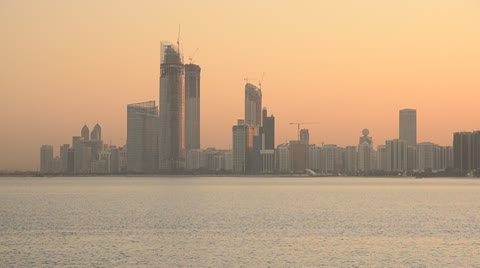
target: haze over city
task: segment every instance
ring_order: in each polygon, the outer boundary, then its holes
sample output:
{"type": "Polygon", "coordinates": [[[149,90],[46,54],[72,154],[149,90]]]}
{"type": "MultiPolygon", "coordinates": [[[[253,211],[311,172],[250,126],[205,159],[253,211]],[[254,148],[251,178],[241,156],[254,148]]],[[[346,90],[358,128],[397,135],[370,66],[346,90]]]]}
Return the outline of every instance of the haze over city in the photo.
{"type": "Polygon", "coordinates": [[[452,132],[479,129],[480,43],[480,3],[476,1],[377,1],[299,2],[294,5],[274,1],[231,3],[212,1],[176,1],[161,3],[146,1],[135,3],[119,1],[38,2],[2,1],[0,5],[0,30],[4,34],[0,46],[0,73],[2,138],[0,142],[0,169],[38,169],[38,149],[42,143],[58,145],[71,142],[71,136],[78,135],[84,123],[92,127],[98,122],[102,125],[104,142],[120,145],[126,144],[126,104],[152,99],[158,100],[160,41],[178,39],[178,25],[181,25],[180,38],[185,61],[199,48],[194,61],[202,67],[201,147],[232,148],[232,126],[244,113],[244,78],[249,77],[255,84],[265,72],[262,88],[265,104],[276,117],[276,144],[297,138],[297,128],[287,123],[299,121],[323,123],[309,126],[311,143],[334,143],[342,146],[356,144],[363,128],[368,128],[375,144],[383,143],[387,139],[398,138],[398,110],[411,107],[417,110],[418,141],[429,141],[445,145],[452,145],[452,132]]]}

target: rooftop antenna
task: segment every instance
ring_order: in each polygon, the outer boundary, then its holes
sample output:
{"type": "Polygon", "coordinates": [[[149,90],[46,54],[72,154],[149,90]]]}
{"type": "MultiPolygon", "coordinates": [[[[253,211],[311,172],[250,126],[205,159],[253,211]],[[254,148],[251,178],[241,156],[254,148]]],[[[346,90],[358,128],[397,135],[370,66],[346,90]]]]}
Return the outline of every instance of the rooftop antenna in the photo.
{"type": "Polygon", "coordinates": [[[179,24],[177,39],[177,46],[179,52],[180,50],[180,37],[181,29],[181,25],[179,24]]]}
{"type": "Polygon", "coordinates": [[[183,43],[182,46],[182,50],[181,50],[180,43],[181,26],[179,23],[179,26],[177,38],[177,44],[178,52],[182,63],[183,65],[183,55],[181,51],[182,51],[183,49],[183,43]]]}

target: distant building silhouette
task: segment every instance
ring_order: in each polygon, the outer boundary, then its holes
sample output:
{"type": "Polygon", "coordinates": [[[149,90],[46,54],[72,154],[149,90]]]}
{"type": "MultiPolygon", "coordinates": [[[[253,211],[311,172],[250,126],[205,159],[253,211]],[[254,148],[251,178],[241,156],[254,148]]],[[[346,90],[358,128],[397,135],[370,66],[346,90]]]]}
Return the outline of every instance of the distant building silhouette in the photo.
{"type": "Polygon", "coordinates": [[[245,84],[245,125],[252,126],[257,126],[257,127],[261,126],[262,93],[261,89],[250,83],[245,84]]]}
{"type": "Polygon", "coordinates": [[[372,170],[373,162],[372,156],[373,154],[373,143],[372,139],[369,135],[369,130],[367,129],[363,129],[362,131],[362,135],[359,139],[358,152],[358,167],[357,169],[362,172],[368,172],[372,170]]]}
{"type": "Polygon", "coordinates": [[[289,145],[290,144],[286,143],[285,144],[281,144],[277,146],[276,153],[276,162],[278,173],[283,174],[287,174],[292,172],[292,165],[290,155],[289,145]]]}
{"type": "Polygon", "coordinates": [[[84,141],[88,141],[90,137],[90,132],[88,127],[86,126],[88,125],[84,125],[81,131],[81,137],[82,137],[84,141]]]}
{"type": "Polygon", "coordinates": [[[102,130],[101,126],[97,123],[94,127],[94,128],[91,133],[91,140],[102,140],[102,130]]]}
{"type": "Polygon", "coordinates": [[[300,132],[300,142],[303,144],[309,145],[309,130],[307,129],[301,129],[300,132]]]}
{"type": "Polygon", "coordinates": [[[185,148],[187,151],[193,149],[200,149],[200,75],[201,69],[198,65],[192,64],[186,64],[185,67],[185,148]]]}
{"type": "Polygon", "coordinates": [[[386,171],[386,145],[378,145],[377,148],[376,157],[377,161],[376,165],[376,169],[382,171],[386,171]]]}
{"type": "Polygon", "coordinates": [[[262,111],[262,126],[260,129],[260,142],[259,140],[261,146],[260,151],[261,164],[260,173],[267,174],[274,173],[275,169],[275,117],[272,115],[268,116],[267,112],[267,108],[264,107],[262,111]]]}
{"type": "Polygon", "coordinates": [[[387,140],[385,145],[386,149],[385,148],[386,154],[386,171],[393,172],[402,172],[407,171],[407,154],[408,146],[406,141],[399,139],[395,139],[391,140],[387,140]]]}
{"type": "Polygon", "coordinates": [[[293,173],[305,173],[305,169],[306,169],[309,161],[308,160],[308,144],[302,142],[297,140],[294,140],[289,142],[289,154],[291,162],[291,165],[293,173]]]}
{"type": "Polygon", "coordinates": [[[262,127],[262,131],[264,138],[264,148],[262,149],[269,150],[274,150],[275,148],[275,119],[274,115],[268,116],[267,112],[267,108],[264,107],[262,113],[262,122],[263,126],[262,127]]]}
{"type": "Polygon", "coordinates": [[[476,131],[472,132],[458,132],[454,133],[453,138],[454,168],[462,171],[467,172],[474,170],[480,169],[480,131],[476,131]]]}
{"type": "Polygon", "coordinates": [[[61,171],[63,172],[67,172],[68,168],[68,152],[70,148],[70,145],[68,144],[62,144],[64,145],[60,146],[60,151],[61,171]]]}
{"type": "Polygon", "coordinates": [[[337,162],[339,149],[337,145],[331,144],[327,144],[322,146],[321,153],[321,171],[324,173],[334,173],[340,171],[336,168],[339,166],[337,162]]]}
{"type": "Polygon", "coordinates": [[[153,172],[158,170],[159,148],[159,125],[158,108],[155,104],[155,101],[148,101],[139,103],[131,104],[127,105],[127,146],[128,150],[127,159],[127,170],[130,172],[153,172]]]}
{"type": "Polygon", "coordinates": [[[344,161],[345,173],[351,175],[356,174],[357,168],[357,146],[346,146],[345,149],[344,157],[344,161]]]}
{"type": "Polygon", "coordinates": [[[245,173],[246,169],[246,159],[247,137],[247,127],[243,119],[239,119],[236,126],[235,124],[232,128],[232,133],[233,151],[232,149],[233,157],[233,173],[245,173]]]}
{"type": "Polygon", "coordinates": [[[185,167],[185,153],[184,118],[185,106],[184,74],[185,68],[183,64],[179,50],[172,44],[166,42],[162,42],[161,47],[160,82],[160,110],[159,114],[160,120],[159,169],[174,172],[180,170],[185,167]]]}
{"type": "Polygon", "coordinates": [[[399,111],[399,139],[406,141],[408,146],[412,146],[415,147],[417,143],[417,114],[415,109],[403,109],[399,111]]]}
{"type": "Polygon", "coordinates": [[[53,170],[53,158],[54,160],[53,153],[53,146],[51,145],[42,145],[40,149],[40,173],[51,173],[53,170]]]}

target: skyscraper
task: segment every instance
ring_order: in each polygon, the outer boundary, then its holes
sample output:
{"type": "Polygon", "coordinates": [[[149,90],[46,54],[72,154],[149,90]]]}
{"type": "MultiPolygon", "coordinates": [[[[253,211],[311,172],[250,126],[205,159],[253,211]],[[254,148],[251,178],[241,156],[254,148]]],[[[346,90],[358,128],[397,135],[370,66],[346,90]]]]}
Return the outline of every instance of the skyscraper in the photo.
{"type": "Polygon", "coordinates": [[[289,154],[291,162],[292,171],[295,173],[304,173],[306,168],[309,163],[308,154],[308,146],[307,144],[297,140],[293,140],[295,141],[290,141],[289,146],[289,154]]]}
{"type": "Polygon", "coordinates": [[[127,170],[130,172],[153,172],[158,170],[158,156],[159,152],[158,148],[159,130],[159,126],[158,109],[154,101],[149,101],[140,103],[130,104],[127,107],[127,146],[128,150],[127,161],[127,170]]]}
{"type": "Polygon", "coordinates": [[[355,146],[348,146],[345,148],[344,157],[344,169],[345,173],[350,174],[348,175],[356,174],[357,168],[357,147],[355,146]]]}
{"type": "Polygon", "coordinates": [[[406,141],[398,139],[392,140],[387,140],[385,145],[386,159],[386,170],[392,172],[402,172],[407,170],[407,160],[408,146],[406,141]]]}
{"type": "Polygon", "coordinates": [[[378,170],[385,171],[386,169],[386,145],[378,145],[377,148],[377,154],[376,152],[377,158],[376,156],[377,160],[376,169],[378,170]]]}
{"type": "Polygon", "coordinates": [[[233,173],[245,173],[246,161],[247,136],[247,129],[244,120],[239,119],[236,126],[235,124],[232,128],[233,154],[233,173]]]}
{"type": "Polygon", "coordinates": [[[264,138],[264,148],[262,149],[270,150],[274,150],[275,148],[275,118],[273,115],[269,116],[267,114],[267,108],[263,108],[263,120],[262,118],[263,126],[263,130],[262,130],[264,138]]]}
{"type": "Polygon", "coordinates": [[[429,142],[423,142],[417,144],[417,167],[419,171],[429,171],[436,170],[435,161],[436,159],[435,148],[439,146],[429,142]]]}
{"type": "Polygon", "coordinates": [[[81,137],[82,137],[84,141],[88,141],[90,137],[90,133],[89,128],[85,125],[84,125],[81,131],[81,137]]]}
{"type": "Polygon", "coordinates": [[[408,146],[416,146],[417,142],[417,127],[416,110],[414,109],[404,109],[399,111],[399,139],[406,141],[408,146]]]}
{"type": "Polygon", "coordinates": [[[184,119],[185,94],[184,85],[184,72],[185,70],[178,47],[166,42],[162,42],[161,47],[160,82],[160,140],[159,148],[160,152],[159,157],[159,169],[166,170],[173,172],[177,171],[185,166],[184,119]]]}
{"type": "Polygon", "coordinates": [[[285,143],[286,144],[281,144],[277,146],[276,153],[276,159],[277,171],[282,174],[289,173],[293,172],[292,171],[292,165],[291,161],[290,154],[289,144],[285,143]]]}
{"type": "Polygon", "coordinates": [[[453,152],[454,168],[466,172],[477,169],[480,169],[480,131],[476,131],[472,132],[458,132],[454,133],[453,140],[453,152]]]}
{"type": "Polygon", "coordinates": [[[262,166],[260,172],[263,173],[273,173],[275,169],[275,119],[273,115],[269,116],[267,114],[267,108],[264,107],[262,111],[262,126],[260,129],[260,136],[258,141],[257,139],[257,143],[260,142],[260,148],[259,152],[261,160],[261,164],[262,166]]]}
{"type": "Polygon", "coordinates": [[[70,149],[70,145],[68,144],[63,144],[60,148],[59,152],[61,164],[61,169],[60,167],[61,172],[65,172],[67,171],[68,163],[68,150],[70,149]]]}
{"type": "Polygon", "coordinates": [[[200,73],[201,69],[198,65],[192,64],[186,64],[185,67],[185,148],[187,151],[193,149],[200,149],[200,73]]]}
{"type": "Polygon", "coordinates": [[[303,145],[304,144],[308,145],[309,143],[309,130],[307,129],[301,129],[300,132],[300,141],[303,145]]]}
{"type": "Polygon", "coordinates": [[[40,149],[40,173],[48,173],[53,171],[53,146],[49,145],[42,145],[40,149]]]}
{"type": "Polygon", "coordinates": [[[100,125],[97,123],[94,127],[94,128],[91,133],[91,140],[102,140],[101,133],[102,130],[100,125]]]}
{"type": "Polygon", "coordinates": [[[369,130],[367,129],[363,129],[362,131],[363,137],[362,135],[359,139],[358,152],[358,170],[363,172],[367,172],[372,170],[372,139],[369,135],[369,130]]]}
{"type": "Polygon", "coordinates": [[[261,121],[262,95],[261,91],[258,87],[248,82],[245,86],[245,124],[249,126],[253,126],[257,127],[261,126],[261,121]]]}

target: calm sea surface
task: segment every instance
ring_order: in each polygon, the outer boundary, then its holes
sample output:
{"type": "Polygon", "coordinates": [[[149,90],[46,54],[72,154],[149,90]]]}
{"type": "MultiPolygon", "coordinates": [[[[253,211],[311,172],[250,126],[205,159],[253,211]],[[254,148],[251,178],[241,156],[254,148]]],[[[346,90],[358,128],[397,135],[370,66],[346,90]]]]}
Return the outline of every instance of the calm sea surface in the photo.
{"type": "Polygon", "coordinates": [[[480,267],[480,179],[352,178],[262,178],[246,177],[224,178],[202,178],[94,177],[88,178],[0,178],[0,267],[76,266],[125,267],[138,266],[161,267],[314,267],[323,266],[358,267],[480,267]]]}

